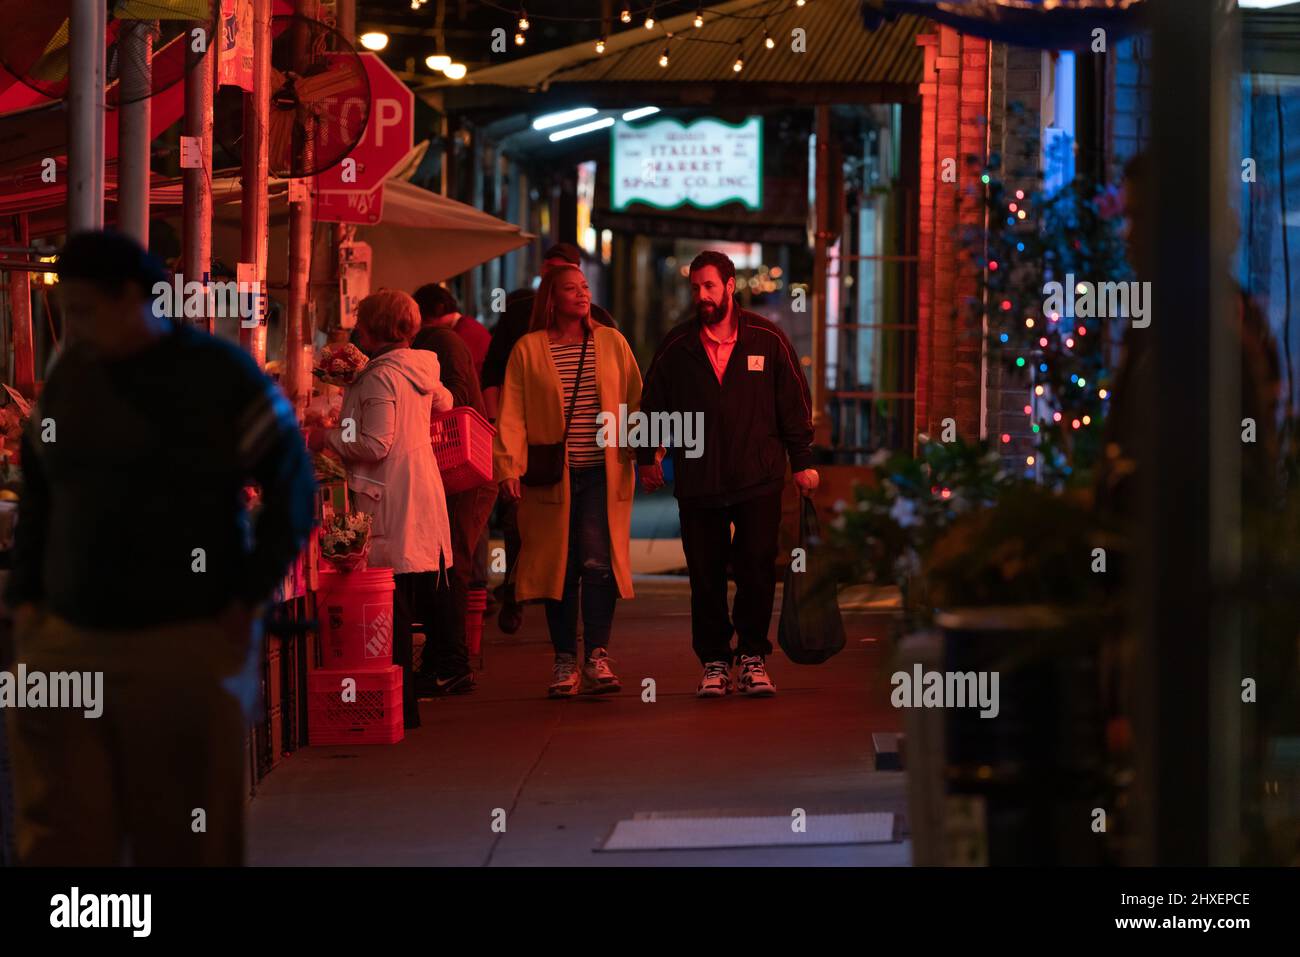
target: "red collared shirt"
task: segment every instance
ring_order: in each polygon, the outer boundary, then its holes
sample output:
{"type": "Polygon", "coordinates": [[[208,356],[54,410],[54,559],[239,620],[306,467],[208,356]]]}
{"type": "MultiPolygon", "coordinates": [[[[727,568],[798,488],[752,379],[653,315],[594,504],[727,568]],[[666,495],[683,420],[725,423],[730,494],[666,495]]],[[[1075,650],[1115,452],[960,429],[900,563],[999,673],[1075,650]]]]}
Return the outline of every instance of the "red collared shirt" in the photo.
{"type": "Polygon", "coordinates": [[[709,326],[701,324],[700,338],[718,380],[721,385],[731,355],[734,349],[737,339],[739,327],[738,317],[728,338],[721,339],[714,336],[709,326]]]}

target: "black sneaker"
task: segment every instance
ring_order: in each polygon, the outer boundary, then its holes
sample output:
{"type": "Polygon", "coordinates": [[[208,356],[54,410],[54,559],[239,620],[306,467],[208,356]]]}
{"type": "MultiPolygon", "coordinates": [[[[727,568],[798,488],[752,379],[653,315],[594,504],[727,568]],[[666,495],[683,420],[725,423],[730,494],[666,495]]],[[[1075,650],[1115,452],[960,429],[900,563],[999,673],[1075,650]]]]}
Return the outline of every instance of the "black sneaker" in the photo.
{"type": "Polygon", "coordinates": [[[467,694],[475,690],[475,677],[473,671],[468,671],[460,675],[445,679],[430,675],[419,674],[416,678],[416,685],[417,693],[420,698],[433,698],[467,694]]]}
{"type": "Polygon", "coordinates": [[[523,619],[523,605],[513,602],[503,602],[498,618],[498,624],[502,632],[508,635],[513,635],[520,629],[523,619]]]}

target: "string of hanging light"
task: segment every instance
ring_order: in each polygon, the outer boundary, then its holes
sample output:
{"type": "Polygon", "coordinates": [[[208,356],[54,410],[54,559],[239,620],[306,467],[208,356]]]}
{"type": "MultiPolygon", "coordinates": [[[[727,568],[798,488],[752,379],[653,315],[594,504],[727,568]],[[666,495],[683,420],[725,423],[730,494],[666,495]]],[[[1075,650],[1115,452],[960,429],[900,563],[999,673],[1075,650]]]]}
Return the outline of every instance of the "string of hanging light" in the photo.
{"type": "MultiPolygon", "coordinates": [[[[658,42],[658,36],[652,35],[658,25],[665,42],[657,62],[662,69],[670,65],[672,47],[675,43],[690,42],[720,43],[737,47],[732,67],[733,73],[740,73],[745,67],[745,49],[753,49],[749,41],[757,34],[761,34],[761,46],[768,50],[775,49],[776,43],[768,29],[769,20],[786,10],[805,7],[810,0],[769,0],[760,12],[751,13],[731,12],[709,9],[702,3],[661,3],[652,0],[647,5],[636,7],[626,1],[619,5],[618,21],[634,30],[640,27],[652,34],[644,42],[658,42]],[[760,25],[735,41],[693,35],[695,30],[702,30],[708,22],[728,20],[751,20],[760,25]],[[693,4],[696,8],[691,31],[674,33],[663,28],[661,14],[665,8],[682,6],[688,10],[693,4]]],[[[599,24],[600,32],[592,46],[597,56],[605,53],[612,25],[608,18],[529,13],[524,2],[512,7],[489,0],[477,0],[481,5],[510,16],[515,20],[514,43],[521,48],[526,45],[528,32],[534,20],[570,24],[599,24]]],[[[686,11],[676,10],[670,15],[677,16],[686,11]]],[[[427,0],[412,0],[413,6],[427,0]]]]}

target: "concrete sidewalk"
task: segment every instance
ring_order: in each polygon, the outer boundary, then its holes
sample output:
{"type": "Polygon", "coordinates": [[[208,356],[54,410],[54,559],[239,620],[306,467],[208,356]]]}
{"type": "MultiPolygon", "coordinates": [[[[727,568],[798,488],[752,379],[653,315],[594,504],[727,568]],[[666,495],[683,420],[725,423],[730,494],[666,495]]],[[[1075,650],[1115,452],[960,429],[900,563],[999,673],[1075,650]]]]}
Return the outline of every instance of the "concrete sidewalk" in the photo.
{"type": "Polygon", "coordinates": [[[700,669],[690,650],[689,595],[682,582],[656,578],[639,581],[638,599],[620,603],[611,651],[625,689],[620,695],[559,701],[545,698],[552,656],[540,607],[529,607],[520,634],[504,637],[492,622],[485,631],[485,668],[475,695],[422,704],[423,726],[394,747],[307,748],[292,755],[261,784],[249,814],[249,857],[254,865],[335,865],[907,865],[909,844],[702,850],[596,852],[617,821],[641,812],[750,813],[789,816],[795,807],[810,814],[894,811],[903,834],[906,798],[903,772],[874,771],[871,732],[901,730],[898,713],[890,707],[884,636],[886,617],[848,613],[849,646],[824,667],[799,667],[775,652],[769,666],[780,692],[775,699],[701,701],[693,696],[700,669]],[[644,678],[654,679],[657,701],[642,702],[644,678]],[[494,833],[491,822],[504,811],[507,830],[494,833]]]}

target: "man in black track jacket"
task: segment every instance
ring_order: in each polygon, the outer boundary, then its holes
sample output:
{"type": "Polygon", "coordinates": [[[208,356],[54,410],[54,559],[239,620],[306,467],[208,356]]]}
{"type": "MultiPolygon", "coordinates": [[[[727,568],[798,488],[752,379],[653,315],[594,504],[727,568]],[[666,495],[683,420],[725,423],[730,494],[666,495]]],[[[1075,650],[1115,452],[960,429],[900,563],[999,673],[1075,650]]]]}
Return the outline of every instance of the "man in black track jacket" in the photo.
{"type": "MultiPolygon", "coordinates": [[[[646,374],[640,410],[651,420],[658,413],[678,413],[703,425],[700,446],[671,448],[683,543],[691,585],[693,647],[705,669],[697,694],[701,697],[721,697],[731,692],[731,664],[740,659],[739,691],[752,696],[772,696],[776,690],[765,668],[776,577],[776,555],[787,458],[801,493],[810,495],[820,480],[812,466],[812,430],[810,392],[790,341],[775,324],[735,303],[735,266],[726,255],[709,250],[696,257],[688,270],[697,316],[668,332],[646,374]],[[738,588],[730,617],[727,606],[727,567],[730,558],[738,588]],[[737,648],[731,649],[732,634],[738,634],[737,648]]],[[[638,454],[642,486],[650,492],[664,484],[656,448],[640,448],[638,454]]]]}

